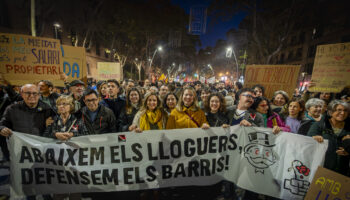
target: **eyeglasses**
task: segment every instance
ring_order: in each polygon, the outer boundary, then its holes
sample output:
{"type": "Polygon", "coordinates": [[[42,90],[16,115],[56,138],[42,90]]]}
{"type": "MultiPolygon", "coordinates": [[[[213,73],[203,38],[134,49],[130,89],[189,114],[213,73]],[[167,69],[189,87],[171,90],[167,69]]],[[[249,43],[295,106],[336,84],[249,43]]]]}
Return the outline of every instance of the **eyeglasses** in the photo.
{"type": "Polygon", "coordinates": [[[87,99],[85,100],[89,103],[98,101],[98,99],[87,99]]]}
{"type": "Polygon", "coordinates": [[[249,94],[242,94],[242,96],[244,96],[248,98],[252,98],[253,99],[255,97],[249,94]]]}
{"type": "Polygon", "coordinates": [[[24,92],[22,93],[28,96],[33,95],[33,96],[37,96],[40,94],[36,92],[24,92]]]}

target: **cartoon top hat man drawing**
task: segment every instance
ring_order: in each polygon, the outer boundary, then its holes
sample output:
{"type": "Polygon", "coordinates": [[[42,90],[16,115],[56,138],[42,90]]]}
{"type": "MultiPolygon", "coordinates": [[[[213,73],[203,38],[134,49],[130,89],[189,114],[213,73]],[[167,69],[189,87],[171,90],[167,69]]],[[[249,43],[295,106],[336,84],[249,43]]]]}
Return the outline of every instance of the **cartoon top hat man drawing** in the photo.
{"type": "Polygon", "coordinates": [[[264,174],[264,170],[275,163],[277,159],[276,153],[274,152],[272,148],[273,148],[274,144],[270,144],[269,138],[267,133],[259,132],[248,133],[249,143],[244,148],[244,155],[252,166],[255,167],[255,173],[259,172],[263,174],[264,174]]]}

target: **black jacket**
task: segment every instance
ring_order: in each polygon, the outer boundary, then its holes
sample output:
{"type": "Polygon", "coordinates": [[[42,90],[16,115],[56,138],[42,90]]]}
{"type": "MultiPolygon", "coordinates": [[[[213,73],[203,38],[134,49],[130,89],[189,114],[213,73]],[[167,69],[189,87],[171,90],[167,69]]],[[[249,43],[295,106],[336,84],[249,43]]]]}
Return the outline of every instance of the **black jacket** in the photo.
{"type": "Polygon", "coordinates": [[[209,112],[207,114],[206,112],[206,117],[208,122],[211,127],[219,127],[223,125],[224,124],[229,124],[229,119],[226,113],[218,112],[214,114],[209,112]]]}
{"type": "Polygon", "coordinates": [[[329,121],[329,117],[325,116],[318,122],[316,122],[312,125],[307,134],[309,136],[314,136],[319,135],[328,140],[328,148],[325,157],[324,167],[331,170],[335,171],[341,174],[346,175],[346,174],[349,169],[349,162],[350,156],[341,156],[337,155],[336,150],[337,150],[343,145],[342,142],[342,138],[346,135],[350,134],[350,125],[349,121],[345,121],[345,125],[344,129],[340,132],[338,136],[334,133],[331,123],[329,121]]]}
{"type": "Polygon", "coordinates": [[[97,116],[93,122],[91,122],[88,112],[88,108],[86,106],[82,108],[81,113],[82,111],[82,119],[90,135],[91,134],[98,134],[109,133],[113,133],[117,132],[116,125],[117,123],[115,117],[113,113],[110,109],[105,107],[106,106],[99,105],[97,116]]]}
{"type": "Polygon", "coordinates": [[[53,112],[51,108],[46,104],[40,101],[39,102],[36,108],[29,108],[23,101],[10,105],[6,110],[0,122],[0,130],[6,127],[11,129],[11,130],[34,135],[43,136],[46,126],[46,119],[51,116],[53,116],[53,112]]]}
{"type": "MultiPolygon", "coordinates": [[[[49,106],[56,112],[57,112],[56,101],[57,99],[60,95],[57,93],[52,93],[48,96],[49,102],[50,100],[50,104],[49,106]]],[[[40,97],[41,101],[43,97],[41,95],[40,97]]]]}
{"type": "MultiPolygon", "coordinates": [[[[125,107],[126,103],[125,98],[119,96],[115,99],[105,99],[101,100],[100,104],[103,105],[108,108],[112,110],[114,114],[116,120],[118,121],[120,114],[123,108],[125,107]]],[[[117,130],[119,130],[118,124],[117,126],[117,130]]]]}
{"type": "Polygon", "coordinates": [[[138,109],[134,108],[132,108],[132,112],[129,114],[126,113],[126,107],[124,107],[121,112],[119,116],[118,123],[119,132],[126,132],[130,130],[128,130],[129,126],[131,126],[135,115],[138,111],[138,109]]]}
{"type": "Polygon", "coordinates": [[[58,115],[57,115],[53,118],[54,122],[49,126],[46,129],[44,133],[45,138],[46,137],[55,138],[56,140],[56,135],[55,137],[56,132],[66,132],[70,129],[69,133],[70,132],[72,132],[74,136],[73,137],[85,135],[89,135],[87,134],[89,133],[85,125],[82,120],[76,117],[75,115],[71,114],[70,118],[67,120],[66,124],[63,125],[63,123],[61,117],[58,115]]]}

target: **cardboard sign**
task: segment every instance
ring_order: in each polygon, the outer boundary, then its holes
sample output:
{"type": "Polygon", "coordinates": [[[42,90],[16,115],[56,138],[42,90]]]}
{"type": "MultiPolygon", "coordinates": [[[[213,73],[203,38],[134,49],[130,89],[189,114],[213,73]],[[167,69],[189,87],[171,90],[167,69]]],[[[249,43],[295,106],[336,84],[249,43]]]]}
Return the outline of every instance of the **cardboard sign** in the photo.
{"type": "Polygon", "coordinates": [[[320,167],[318,167],[318,168],[312,182],[310,187],[305,198],[305,200],[313,200],[317,199],[321,200],[328,199],[337,199],[346,200],[350,199],[350,178],[337,173],[327,169],[320,167]]]}
{"type": "Polygon", "coordinates": [[[122,76],[122,71],[120,63],[112,62],[99,62],[97,63],[98,79],[101,80],[115,79],[119,81],[120,81],[122,76]]]}
{"type": "Polygon", "coordinates": [[[68,77],[69,82],[76,79],[83,79],[86,75],[86,60],[85,49],[81,47],[75,47],[64,45],[61,46],[59,40],[48,38],[34,37],[26,35],[10,34],[0,34],[0,71],[11,84],[16,85],[22,85],[28,83],[35,83],[41,80],[49,80],[56,86],[64,86],[63,80],[60,80],[60,73],[64,72],[68,77]]]}
{"type": "Polygon", "coordinates": [[[20,85],[24,83],[33,83],[40,80],[57,80],[61,77],[58,75],[62,72],[61,65],[62,56],[60,49],[60,44],[59,40],[48,38],[34,37],[26,35],[10,34],[4,34],[0,34],[0,72],[4,74],[6,79],[12,84],[16,85],[20,85]]]}
{"type": "MultiPolygon", "coordinates": [[[[85,79],[87,75],[86,60],[85,48],[81,47],[76,47],[64,45],[61,46],[62,57],[61,68],[62,66],[63,71],[68,77],[68,82],[70,82],[77,79],[85,79]]],[[[57,83],[53,85],[61,85],[63,82],[61,80],[57,83]]]]}
{"type": "Polygon", "coordinates": [[[248,87],[250,88],[257,84],[259,84],[265,87],[265,97],[271,98],[274,92],[280,90],[286,91],[291,97],[296,87],[298,77],[300,69],[300,66],[296,65],[248,65],[245,72],[245,82],[244,87],[248,87]]]}
{"type": "Polygon", "coordinates": [[[339,44],[321,45],[317,46],[317,50],[314,63],[312,75],[312,80],[315,84],[315,87],[310,88],[310,91],[315,92],[340,92],[345,86],[350,85],[350,43],[337,43],[339,44]]]}

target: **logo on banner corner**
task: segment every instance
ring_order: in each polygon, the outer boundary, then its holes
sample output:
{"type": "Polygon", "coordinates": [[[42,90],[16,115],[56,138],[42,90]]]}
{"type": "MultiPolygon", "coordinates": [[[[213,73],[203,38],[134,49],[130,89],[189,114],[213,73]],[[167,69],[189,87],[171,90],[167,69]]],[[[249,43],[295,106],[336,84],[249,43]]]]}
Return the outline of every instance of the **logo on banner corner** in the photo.
{"type": "Polygon", "coordinates": [[[289,169],[288,167],[288,172],[293,171],[294,175],[294,177],[290,179],[285,179],[284,182],[284,189],[289,190],[292,194],[300,196],[305,196],[307,192],[310,185],[310,182],[306,180],[304,180],[310,173],[310,169],[306,166],[300,161],[298,160],[294,160],[292,163],[292,165],[289,169]]]}
{"type": "Polygon", "coordinates": [[[264,170],[268,168],[272,165],[277,161],[277,156],[276,152],[274,152],[272,148],[276,145],[274,144],[270,144],[269,137],[269,133],[259,132],[248,133],[249,143],[250,144],[245,145],[244,150],[244,157],[247,158],[248,162],[255,168],[255,173],[261,172],[260,173],[264,174],[264,170]]]}

